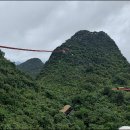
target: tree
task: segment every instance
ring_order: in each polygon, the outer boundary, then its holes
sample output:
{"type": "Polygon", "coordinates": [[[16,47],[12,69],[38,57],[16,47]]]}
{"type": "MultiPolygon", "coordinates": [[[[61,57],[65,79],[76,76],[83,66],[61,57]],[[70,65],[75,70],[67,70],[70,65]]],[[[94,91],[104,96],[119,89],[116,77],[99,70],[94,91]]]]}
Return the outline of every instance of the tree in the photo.
{"type": "Polygon", "coordinates": [[[104,95],[111,96],[112,92],[110,88],[111,87],[104,87],[103,92],[104,95]]]}

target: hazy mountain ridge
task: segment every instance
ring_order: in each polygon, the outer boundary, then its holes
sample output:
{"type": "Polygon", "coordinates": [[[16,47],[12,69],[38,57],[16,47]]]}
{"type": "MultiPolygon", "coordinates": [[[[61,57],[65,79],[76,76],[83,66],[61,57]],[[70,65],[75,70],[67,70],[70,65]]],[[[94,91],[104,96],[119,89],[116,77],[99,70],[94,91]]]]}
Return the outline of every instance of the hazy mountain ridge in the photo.
{"type": "Polygon", "coordinates": [[[34,78],[39,74],[44,65],[44,64],[40,59],[36,58],[32,58],[18,65],[17,66],[18,69],[28,74],[34,78]]]}

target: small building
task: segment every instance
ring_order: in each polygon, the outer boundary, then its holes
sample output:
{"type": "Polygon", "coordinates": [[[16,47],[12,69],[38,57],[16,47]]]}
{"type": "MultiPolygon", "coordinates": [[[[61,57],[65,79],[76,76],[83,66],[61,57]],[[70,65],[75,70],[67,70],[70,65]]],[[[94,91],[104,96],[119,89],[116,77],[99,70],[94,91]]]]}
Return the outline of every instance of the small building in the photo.
{"type": "Polygon", "coordinates": [[[72,111],[72,107],[70,105],[66,105],[63,107],[64,108],[59,111],[62,112],[67,115],[72,111]]]}
{"type": "Polygon", "coordinates": [[[118,129],[120,130],[130,130],[130,126],[123,126],[118,129]]]}
{"type": "Polygon", "coordinates": [[[112,90],[117,90],[117,88],[112,88],[112,90]]]}
{"type": "Polygon", "coordinates": [[[130,88],[124,87],[118,87],[116,88],[112,88],[112,90],[120,90],[130,92],[130,88]]]}
{"type": "Polygon", "coordinates": [[[125,87],[119,87],[116,89],[121,90],[125,89],[125,87]]]}

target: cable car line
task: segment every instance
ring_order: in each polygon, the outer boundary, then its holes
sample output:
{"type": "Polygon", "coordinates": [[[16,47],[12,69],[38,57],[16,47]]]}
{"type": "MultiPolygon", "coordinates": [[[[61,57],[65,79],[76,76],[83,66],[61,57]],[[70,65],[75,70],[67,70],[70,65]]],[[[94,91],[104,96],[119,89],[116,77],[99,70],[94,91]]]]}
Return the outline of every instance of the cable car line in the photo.
{"type": "MultiPolygon", "coordinates": [[[[9,49],[22,51],[26,51],[39,52],[54,52],[50,50],[38,50],[32,49],[22,48],[18,48],[14,47],[4,46],[0,45],[0,48],[9,49]]],[[[62,52],[66,50],[56,50],[58,51],[53,51],[56,52],[62,52]]]]}

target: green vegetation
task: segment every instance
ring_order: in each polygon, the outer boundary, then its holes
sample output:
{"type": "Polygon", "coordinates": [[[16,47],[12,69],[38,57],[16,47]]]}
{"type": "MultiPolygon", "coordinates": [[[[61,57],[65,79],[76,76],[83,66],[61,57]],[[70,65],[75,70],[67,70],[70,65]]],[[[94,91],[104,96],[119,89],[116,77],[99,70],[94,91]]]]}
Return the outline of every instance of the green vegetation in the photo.
{"type": "Polygon", "coordinates": [[[43,63],[40,59],[36,58],[32,58],[26,61],[27,62],[22,63],[19,65],[17,65],[17,68],[23,72],[29,74],[32,78],[36,78],[36,77],[40,72],[43,67],[44,64],[43,63]]]}
{"type": "Polygon", "coordinates": [[[61,50],[66,48],[66,52],[61,52],[59,53],[53,52],[49,60],[47,61],[38,77],[36,83],[27,75],[16,69],[15,65],[6,60],[3,56],[4,54],[0,51],[0,96],[0,129],[31,129],[60,130],[65,130],[69,129],[74,130],[83,130],[90,129],[88,130],[103,129],[116,129],[123,125],[130,125],[130,93],[122,91],[113,91],[112,88],[124,86],[125,87],[130,87],[130,66],[126,59],[123,57],[115,43],[107,34],[103,32],[99,32],[79,31],[73,36],[59,47],[55,50],[61,50]],[[67,116],[59,111],[66,104],[72,105],[73,111],[67,116]]]}
{"type": "MultiPolygon", "coordinates": [[[[61,105],[70,104],[74,109],[73,113],[67,118],[70,125],[66,126],[69,128],[80,129],[115,129],[123,125],[130,125],[129,120],[127,116],[130,110],[127,108],[130,104],[127,97],[130,97],[130,94],[126,92],[112,91],[111,89],[115,87],[122,87],[120,86],[128,87],[130,84],[130,66],[126,59],[123,57],[115,43],[107,34],[103,32],[99,32],[79,31],[73,36],[59,47],[55,50],[61,50],[67,48],[65,53],[57,53],[53,52],[53,53],[48,61],[45,65],[43,69],[38,78],[39,83],[42,85],[44,89],[49,89],[52,96],[57,96],[52,99],[57,98],[61,105]]],[[[60,122],[62,128],[63,122],[60,122]]]]}

